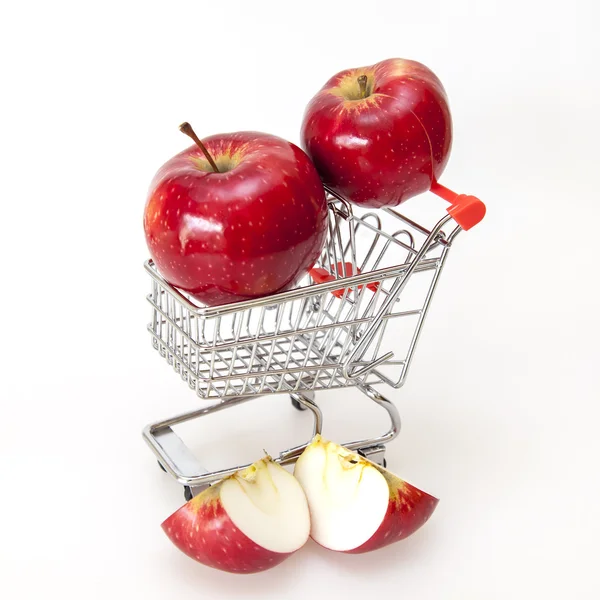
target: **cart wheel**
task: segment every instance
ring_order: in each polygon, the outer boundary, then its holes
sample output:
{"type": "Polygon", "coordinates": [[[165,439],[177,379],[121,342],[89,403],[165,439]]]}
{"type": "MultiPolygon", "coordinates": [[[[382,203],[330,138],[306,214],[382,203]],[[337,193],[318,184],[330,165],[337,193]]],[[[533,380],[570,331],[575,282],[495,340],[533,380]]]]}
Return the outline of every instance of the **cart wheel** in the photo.
{"type": "Polygon", "coordinates": [[[298,401],[293,398],[291,398],[291,402],[293,407],[296,409],[300,411],[303,411],[307,410],[307,407],[298,401]]]}
{"type": "Polygon", "coordinates": [[[188,486],[184,486],[184,497],[187,503],[188,502],[193,498],[192,489],[188,486]]]}
{"type": "MultiPolygon", "coordinates": [[[[379,465],[383,467],[383,468],[387,468],[387,460],[384,456],[381,461],[372,461],[379,465]]],[[[357,452],[360,455],[366,458],[368,458],[364,453],[363,451],[359,449],[357,452]]]]}
{"type": "Polygon", "coordinates": [[[160,461],[157,461],[158,464],[160,468],[163,472],[167,472],[165,468],[160,461]]]}

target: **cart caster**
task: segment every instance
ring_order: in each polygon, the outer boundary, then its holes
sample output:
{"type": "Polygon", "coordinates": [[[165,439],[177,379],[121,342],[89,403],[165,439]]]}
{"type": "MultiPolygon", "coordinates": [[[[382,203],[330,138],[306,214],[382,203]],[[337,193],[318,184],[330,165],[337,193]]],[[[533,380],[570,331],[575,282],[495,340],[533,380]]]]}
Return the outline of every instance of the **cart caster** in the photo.
{"type": "Polygon", "coordinates": [[[291,403],[294,408],[300,411],[305,411],[308,407],[305,402],[300,401],[303,399],[314,402],[314,398],[315,394],[312,392],[306,391],[308,392],[302,392],[302,397],[295,393],[290,394],[291,403]]]}
{"type": "Polygon", "coordinates": [[[383,459],[377,460],[375,460],[371,461],[373,462],[379,466],[383,467],[385,470],[387,467],[387,460],[385,457],[383,459]]]}
{"type": "Polygon", "coordinates": [[[387,461],[385,457],[385,446],[380,445],[367,448],[359,449],[356,452],[360,455],[366,458],[372,462],[384,468],[387,468],[387,461]]]}
{"type": "Polygon", "coordinates": [[[299,401],[292,397],[291,400],[292,406],[296,409],[300,411],[304,411],[307,410],[307,407],[301,404],[299,401]]]}
{"type": "Polygon", "coordinates": [[[386,458],[381,459],[383,460],[378,460],[376,461],[371,459],[372,461],[373,462],[379,466],[383,467],[384,469],[387,468],[387,462],[386,458]]]}

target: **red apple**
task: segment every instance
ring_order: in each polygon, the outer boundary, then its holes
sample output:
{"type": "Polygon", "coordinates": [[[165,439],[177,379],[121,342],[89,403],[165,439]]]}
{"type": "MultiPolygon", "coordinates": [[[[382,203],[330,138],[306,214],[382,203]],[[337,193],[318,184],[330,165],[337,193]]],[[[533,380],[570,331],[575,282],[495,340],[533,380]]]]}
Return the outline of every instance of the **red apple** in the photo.
{"type": "Polygon", "coordinates": [[[400,59],[389,59],[368,67],[345,70],[332,77],[309,103],[305,113],[301,134],[304,147],[316,166],[325,184],[347,199],[357,204],[372,207],[395,206],[411,197],[428,190],[443,172],[449,156],[452,137],[451,117],[446,94],[441,82],[432,71],[418,62],[400,59]]]}
{"type": "Polygon", "coordinates": [[[159,170],[152,182],[144,213],[144,228],[150,253],[159,271],[169,283],[188,292],[204,304],[213,305],[227,303],[269,295],[292,287],[315,262],[324,244],[327,225],[327,208],[324,190],[314,167],[304,152],[293,144],[275,136],[254,132],[239,132],[208,137],[201,143],[185,123],[181,129],[200,143],[176,155],[159,170]]]}
{"type": "Polygon", "coordinates": [[[162,527],[169,538],[181,551],[197,561],[214,568],[235,573],[254,573],[272,568],[287,558],[305,544],[309,536],[310,518],[306,497],[298,481],[283,468],[267,457],[214,485],[195,497],[164,521],[162,527]]]}
{"type": "Polygon", "coordinates": [[[350,553],[360,553],[374,550],[405,538],[412,534],[428,520],[438,503],[437,499],[402,480],[394,474],[339,445],[316,436],[297,461],[294,473],[306,493],[311,515],[311,537],[319,544],[330,549],[350,553]]]}

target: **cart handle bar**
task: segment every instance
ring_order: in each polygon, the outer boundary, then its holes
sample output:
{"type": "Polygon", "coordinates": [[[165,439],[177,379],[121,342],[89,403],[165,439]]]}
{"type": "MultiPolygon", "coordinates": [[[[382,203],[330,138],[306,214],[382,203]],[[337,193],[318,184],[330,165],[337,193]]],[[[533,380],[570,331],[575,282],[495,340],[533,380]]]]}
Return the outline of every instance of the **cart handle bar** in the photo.
{"type": "Polygon", "coordinates": [[[394,352],[389,352],[378,358],[368,365],[356,371],[357,363],[363,355],[376,335],[383,322],[383,315],[387,313],[402,291],[416,267],[424,257],[426,253],[446,223],[452,218],[464,231],[472,228],[484,218],[486,211],[485,204],[476,197],[462,194],[458,194],[434,181],[431,191],[452,204],[447,210],[449,216],[439,221],[430,234],[402,277],[397,280],[390,291],[386,300],[358,343],[343,363],[343,376],[349,380],[356,379],[365,375],[377,366],[389,360],[394,356],[394,352]]]}
{"type": "MultiPolygon", "coordinates": [[[[447,208],[447,212],[460,227],[447,241],[451,242],[455,234],[461,230],[469,230],[483,220],[486,213],[486,205],[475,196],[456,193],[435,181],[429,190],[452,205],[447,208]]],[[[312,268],[309,273],[314,282],[318,284],[337,280],[339,278],[324,269],[312,268]]],[[[343,265],[340,261],[337,266],[337,273],[346,277],[350,275],[356,275],[350,263],[343,265]],[[350,264],[350,270],[347,269],[350,264]]],[[[326,187],[327,192],[348,206],[347,202],[339,195],[326,187]]],[[[346,289],[342,288],[331,292],[335,297],[341,298],[346,289]]],[[[373,292],[377,291],[378,283],[372,283],[367,286],[373,292]]],[[[394,355],[387,353],[384,360],[378,360],[377,365],[394,355]]],[[[371,369],[366,368],[354,375],[357,377],[371,369]]],[[[331,271],[336,271],[336,265],[331,265],[331,271]]],[[[428,230],[423,230],[423,233],[430,234],[428,230]]],[[[414,227],[419,227],[416,223],[412,223],[414,227]]]]}
{"type": "Polygon", "coordinates": [[[431,187],[431,192],[449,202],[451,206],[446,209],[448,213],[458,224],[464,230],[469,230],[483,220],[486,213],[486,205],[480,200],[474,196],[456,193],[435,181],[434,181],[431,187]]]}

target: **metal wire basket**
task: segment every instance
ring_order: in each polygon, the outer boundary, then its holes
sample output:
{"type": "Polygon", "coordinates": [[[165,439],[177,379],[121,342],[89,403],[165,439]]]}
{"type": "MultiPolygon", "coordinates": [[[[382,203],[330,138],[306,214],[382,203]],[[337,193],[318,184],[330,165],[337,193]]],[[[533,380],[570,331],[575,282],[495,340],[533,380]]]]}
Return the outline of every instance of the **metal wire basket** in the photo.
{"type": "MultiPolygon", "coordinates": [[[[404,384],[430,303],[450,248],[459,232],[483,219],[484,205],[474,197],[458,196],[440,186],[431,191],[455,203],[430,230],[391,208],[375,211],[358,210],[330,191],[328,195],[329,218],[327,241],[318,263],[295,289],[259,299],[212,307],[198,306],[190,297],[163,280],[151,260],[144,265],[153,283],[148,299],[152,307],[152,318],[148,327],[154,347],[201,399],[221,401],[213,408],[203,409],[147,427],[144,434],[165,469],[191,490],[238,468],[197,476],[184,475],[172,455],[177,452],[182,463],[181,442],[173,439],[171,425],[265,394],[289,393],[298,408],[309,407],[315,415],[315,432],[321,429],[320,411],[313,401],[315,391],[354,386],[388,410],[392,423],[391,431],[378,438],[347,443],[351,447],[375,450],[383,457],[381,444],[397,435],[400,423],[394,406],[371,386],[384,383],[398,389],[404,384]]],[[[282,463],[293,459],[299,449],[292,449],[279,455],[282,463]]],[[[191,459],[188,455],[184,461],[189,468],[191,459]]]]}

